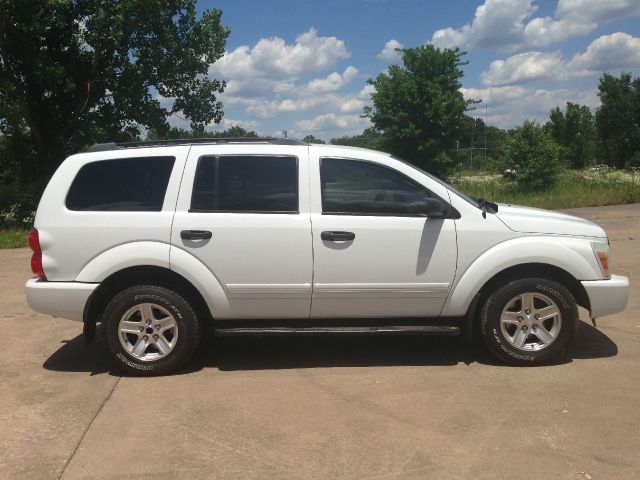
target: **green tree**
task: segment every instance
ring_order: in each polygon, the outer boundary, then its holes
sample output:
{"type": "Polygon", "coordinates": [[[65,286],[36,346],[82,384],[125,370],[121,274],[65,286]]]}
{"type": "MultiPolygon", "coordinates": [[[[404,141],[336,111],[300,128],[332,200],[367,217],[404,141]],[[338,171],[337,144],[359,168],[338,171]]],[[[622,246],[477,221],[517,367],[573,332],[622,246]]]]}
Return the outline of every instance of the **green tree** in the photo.
{"type": "Polygon", "coordinates": [[[370,79],[369,83],[375,87],[372,97],[373,106],[365,108],[364,114],[383,135],[383,143],[386,150],[437,174],[446,174],[450,167],[450,162],[439,163],[436,158],[445,158],[441,154],[448,150],[453,150],[463,129],[466,117],[465,113],[473,102],[465,99],[460,91],[463,72],[461,67],[467,63],[462,60],[464,53],[457,49],[440,49],[432,45],[426,45],[415,48],[402,49],[403,66],[391,65],[386,73],[379,74],[376,79],[370,79]]]}
{"type": "Polygon", "coordinates": [[[505,145],[501,159],[502,167],[515,170],[518,186],[524,190],[546,190],[553,186],[562,167],[559,158],[559,150],[557,145],[548,133],[534,121],[525,121],[513,134],[505,145]]]}
{"type": "Polygon", "coordinates": [[[3,159],[20,155],[16,173],[28,178],[48,176],[67,155],[97,141],[135,138],[147,127],[160,132],[168,130],[167,116],[179,112],[191,121],[192,127],[199,128],[210,122],[219,122],[223,114],[222,105],[215,96],[224,90],[225,82],[207,77],[209,65],[223,55],[229,30],[221,24],[221,11],[216,9],[197,14],[194,0],[0,0],[0,132],[8,137],[3,159]]]}
{"type": "Polygon", "coordinates": [[[589,108],[571,102],[567,102],[564,114],[559,106],[550,111],[550,120],[545,124],[545,128],[560,147],[560,159],[564,164],[573,168],[582,168],[590,164],[595,159],[597,144],[597,132],[594,117],[589,108]]]}
{"type": "Polygon", "coordinates": [[[640,152],[640,77],[633,79],[629,73],[621,73],[619,78],[606,73],[600,79],[598,89],[601,105],[596,112],[596,124],[602,143],[603,155],[608,164],[618,167],[623,167],[627,161],[631,159],[636,152],[640,152]]]}
{"type": "Polygon", "coordinates": [[[148,131],[147,140],[182,139],[213,138],[230,138],[253,137],[259,137],[257,132],[245,129],[239,126],[233,126],[225,130],[217,131],[193,130],[187,130],[179,128],[171,128],[165,132],[158,132],[154,130],[148,131]]]}
{"type": "Polygon", "coordinates": [[[323,144],[325,143],[322,139],[318,138],[313,135],[309,134],[304,137],[303,140],[304,141],[308,143],[323,144]]]}
{"type": "Polygon", "coordinates": [[[370,127],[364,130],[362,134],[353,136],[347,136],[332,138],[329,143],[336,145],[351,146],[376,150],[383,150],[384,148],[382,138],[382,134],[373,128],[370,127]]]}
{"type": "Polygon", "coordinates": [[[458,152],[455,156],[459,167],[481,169],[493,169],[498,158],[508,137],[507,131],[498,127],[486,125],[484,121],[480,118],[475,118],[467,117],[464,123],[464,127],[460,135],[457,147],[458,152]]]}

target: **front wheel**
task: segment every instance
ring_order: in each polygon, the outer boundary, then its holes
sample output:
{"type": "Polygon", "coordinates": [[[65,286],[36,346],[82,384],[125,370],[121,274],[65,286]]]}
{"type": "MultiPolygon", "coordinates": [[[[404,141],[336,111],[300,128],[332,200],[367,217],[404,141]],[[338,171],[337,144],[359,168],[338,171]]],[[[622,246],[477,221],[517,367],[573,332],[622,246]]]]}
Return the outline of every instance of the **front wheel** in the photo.
{"type": "Polygon", "coordinates": [[[567,288],[557,282],[540,278],[528,278],[511,282],[490,294],[485,303],[481,313],[481,330],[484,343],[493,354],[506,363],[514,365],[538,365],[554,361],[563,356],[575,336],[578,323],[578,313],[575,299],[567,288]]]}
{"type": "Polygon", "coordinates": [[[178,293],[163,287],[151,285],[129,287],[117,294],[108,304],[104,314],[105,325],[109,349],[118,368],[129,373],[148,376],[172,373],[186,363],[192,356],[199,342],[200,334],[200,326],[196,314],[188,302],[178,293]]]}

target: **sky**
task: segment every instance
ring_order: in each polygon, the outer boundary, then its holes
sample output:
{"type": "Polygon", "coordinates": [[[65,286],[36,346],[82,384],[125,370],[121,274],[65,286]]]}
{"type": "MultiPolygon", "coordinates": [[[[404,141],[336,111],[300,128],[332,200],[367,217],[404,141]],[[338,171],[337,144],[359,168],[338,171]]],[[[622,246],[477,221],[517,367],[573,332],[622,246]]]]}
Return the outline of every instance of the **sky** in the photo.
{"type": "MultiPolygon", "coordinates": [[[[547,120],[550,109],[570,101],[596,108],[599,103],[597,92],[598,79],[605,71],[616,75],[621,71],[640,74],[640,0],[453,0],[446,1],[404,0],[199,0],[198,11],[214,8],[222,9],[222,23],[231,29],[223,57],[209,67],[209,76],[227,81],[226,91],[221,96],[225,114],[221,124],[208,126],[207,130],[221,130],[236,125],[267,135],[281,136],[284,129],[292,138],[302,138],[309,134],[327,140],[334,137],[358,134],[371,125],[367,119],[361,118],[363,107],[371,103],[371,86],[366,83],[402,58],[395,48],[412,47],[431,43],[441,48],[459,47],[466,52],[462,92],[465,98],[483,100],[470,115],[487,117],[488,124],[506,128],[514,127],[526,119],[547,120]]],[[[188,123],[174,115],[169,121],[175,126],[187,128],[188,123]]]]}

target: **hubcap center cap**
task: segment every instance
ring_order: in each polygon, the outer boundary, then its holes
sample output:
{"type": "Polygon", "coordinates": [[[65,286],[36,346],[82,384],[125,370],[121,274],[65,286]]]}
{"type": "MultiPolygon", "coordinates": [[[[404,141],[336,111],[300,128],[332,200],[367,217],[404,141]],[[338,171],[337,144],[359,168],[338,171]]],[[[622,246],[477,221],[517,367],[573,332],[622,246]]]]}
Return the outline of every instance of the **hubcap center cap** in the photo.
{"type": "Polygon", "coordinates": [[[151,327],[147,327],[145,331],[146,331],[147,334],[151,334],[153,333],[153,329],[151,327]]]}

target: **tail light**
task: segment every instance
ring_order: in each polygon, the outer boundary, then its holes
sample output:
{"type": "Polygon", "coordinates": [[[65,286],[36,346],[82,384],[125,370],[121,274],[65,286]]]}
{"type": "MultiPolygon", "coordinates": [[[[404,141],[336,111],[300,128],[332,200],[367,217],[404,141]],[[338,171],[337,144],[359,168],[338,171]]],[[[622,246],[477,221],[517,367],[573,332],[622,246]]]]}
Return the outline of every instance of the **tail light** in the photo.
{"type": "Polygon", "coordinates": [[[32,255],[31,264],[32,272],[42,280],[47,280],[46,276],[43,269],[42,260],[42,251],[40,245],[39,238],[39,234],[37,229],[32,229],[29,234],[28,239],[29,245],[33,253],[32,255]]]}

